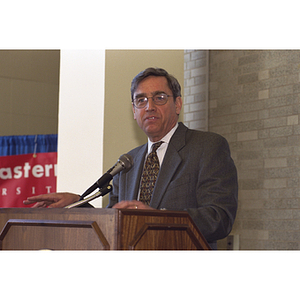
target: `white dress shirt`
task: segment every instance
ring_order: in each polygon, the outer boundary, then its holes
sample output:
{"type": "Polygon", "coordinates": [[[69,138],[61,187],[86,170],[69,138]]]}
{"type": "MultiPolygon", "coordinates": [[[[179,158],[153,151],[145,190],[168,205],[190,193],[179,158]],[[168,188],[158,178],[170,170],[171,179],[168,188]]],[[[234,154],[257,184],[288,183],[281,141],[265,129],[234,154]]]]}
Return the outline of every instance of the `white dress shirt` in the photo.
{"type": "MultiPolygon", "coordinates": [[[[170,140],[172,136],[176,130],[178,126],[178,123],[176,123],[176,125],[170,130],[168,134],[163,137],[160,141],[154,142],[156,143],[162,141],[163,141],[162,145],[156,150],[160,165],[161,166],[170,140]]],[[[152,149],[152,146],[154,143],[150,141],[149,137],[148,140],[148,156],[152,149]]]]}

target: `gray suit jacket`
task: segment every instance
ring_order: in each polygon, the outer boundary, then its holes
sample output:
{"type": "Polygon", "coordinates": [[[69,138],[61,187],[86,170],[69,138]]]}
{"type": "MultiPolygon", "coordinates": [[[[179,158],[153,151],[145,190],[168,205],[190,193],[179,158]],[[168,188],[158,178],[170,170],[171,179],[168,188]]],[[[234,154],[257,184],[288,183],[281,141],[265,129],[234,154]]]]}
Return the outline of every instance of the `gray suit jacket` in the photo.
{"type": "MultiPolygon", "coordinates": [[[[178,127],[171,139],[158,175],[150,206],[157,209],[178,210],[184,210],[188,212],[212,248],[216,248],[216,240],[226,237],[230,233],[236,215],[237,205],[237,194],[238,190],[236,169],[232,159],[227,141],[221,136],[214,133],[198,131],[189,129],[180,122],[178,127]]],[[[110,195],[109,208],[119,201],[137,199],[141,175],[147,150],[147,143],[128,152],[133,158],[133,167],[127,172],[122,172],[113,178],[113,190],[110,195]]]]}

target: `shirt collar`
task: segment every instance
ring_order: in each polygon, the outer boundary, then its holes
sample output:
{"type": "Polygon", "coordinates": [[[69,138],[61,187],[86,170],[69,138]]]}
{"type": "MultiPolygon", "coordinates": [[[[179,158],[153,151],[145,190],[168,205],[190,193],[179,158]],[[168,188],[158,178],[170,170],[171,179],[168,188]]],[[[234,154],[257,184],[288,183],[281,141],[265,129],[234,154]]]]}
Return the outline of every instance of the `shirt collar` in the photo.
{"type": "MultiPolygon", "coordinates": [[[[176,123],[176,124],[162,139],[158,141],[156,142],[163,141],[166,144],[168,144],[172,136],[176,130],[178,126],[178,123],[176,123]]],[[[151,151],[152,146],[155,142],[154,143],[150,141],[149,137],[148,140],[148,153],[152,152],[151,151]]]]}

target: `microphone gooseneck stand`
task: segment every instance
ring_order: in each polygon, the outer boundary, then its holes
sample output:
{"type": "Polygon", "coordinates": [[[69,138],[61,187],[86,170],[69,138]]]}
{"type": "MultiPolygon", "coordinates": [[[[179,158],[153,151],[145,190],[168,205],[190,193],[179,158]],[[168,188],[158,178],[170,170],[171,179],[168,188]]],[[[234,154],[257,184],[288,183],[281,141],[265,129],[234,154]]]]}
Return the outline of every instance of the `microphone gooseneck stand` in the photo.
{"type": "Polygon", "coordinates": [[[101,196],[103,196],[109,193],[112,189],[112,185],[110,184],[107,185],[99,190],[99,191],[90,196],[86,198],[81,199],[82,197],[81,195],[80,200],[67,206],[64,207],[67,208],[72,208],[81,206],[101,196]]]}
{"type": "Polygon", "coordinates": [[[98,197],[103,196],[112,191],[112,186],[109,182],[113,179],[113,176],[119,173],[124,170],[128,170],[127,171],[131,168],[133,164],[133,160],[131,156],[127,154],[122,154],[124,155],[121,155],[116,164],[111,168],[103,175],[90,187],[80,196],[79,201],[76,202],[72,204],[65,206],[65,208],[71,208],[85,205],[85,204],[89,206],[88,202],[97,198],[98,197]],[[89,195],[97,189],[98,187],[99,189],[100,190],[91,196],[87,196],[89,195]]]}

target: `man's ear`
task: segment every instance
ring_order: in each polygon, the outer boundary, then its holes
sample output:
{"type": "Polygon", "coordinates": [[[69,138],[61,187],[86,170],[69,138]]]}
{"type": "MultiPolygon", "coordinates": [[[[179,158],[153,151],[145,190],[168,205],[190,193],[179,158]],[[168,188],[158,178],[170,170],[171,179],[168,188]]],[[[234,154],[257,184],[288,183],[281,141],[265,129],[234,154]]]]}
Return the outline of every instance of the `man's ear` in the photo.
{"type": "Polygon", "coordinates": [[[175,105],[176,109],[175,107],[176,111],[176,114],[179,115],[182,107],[182,99],[181,97],[177,97],[175,101],[175,105]]]}
{"type": "Polygon", "coordinates": [[[136,120],[135,109],[134,105],[132,103],[132,107],[134,118],[134,120],[136,120]]]}

